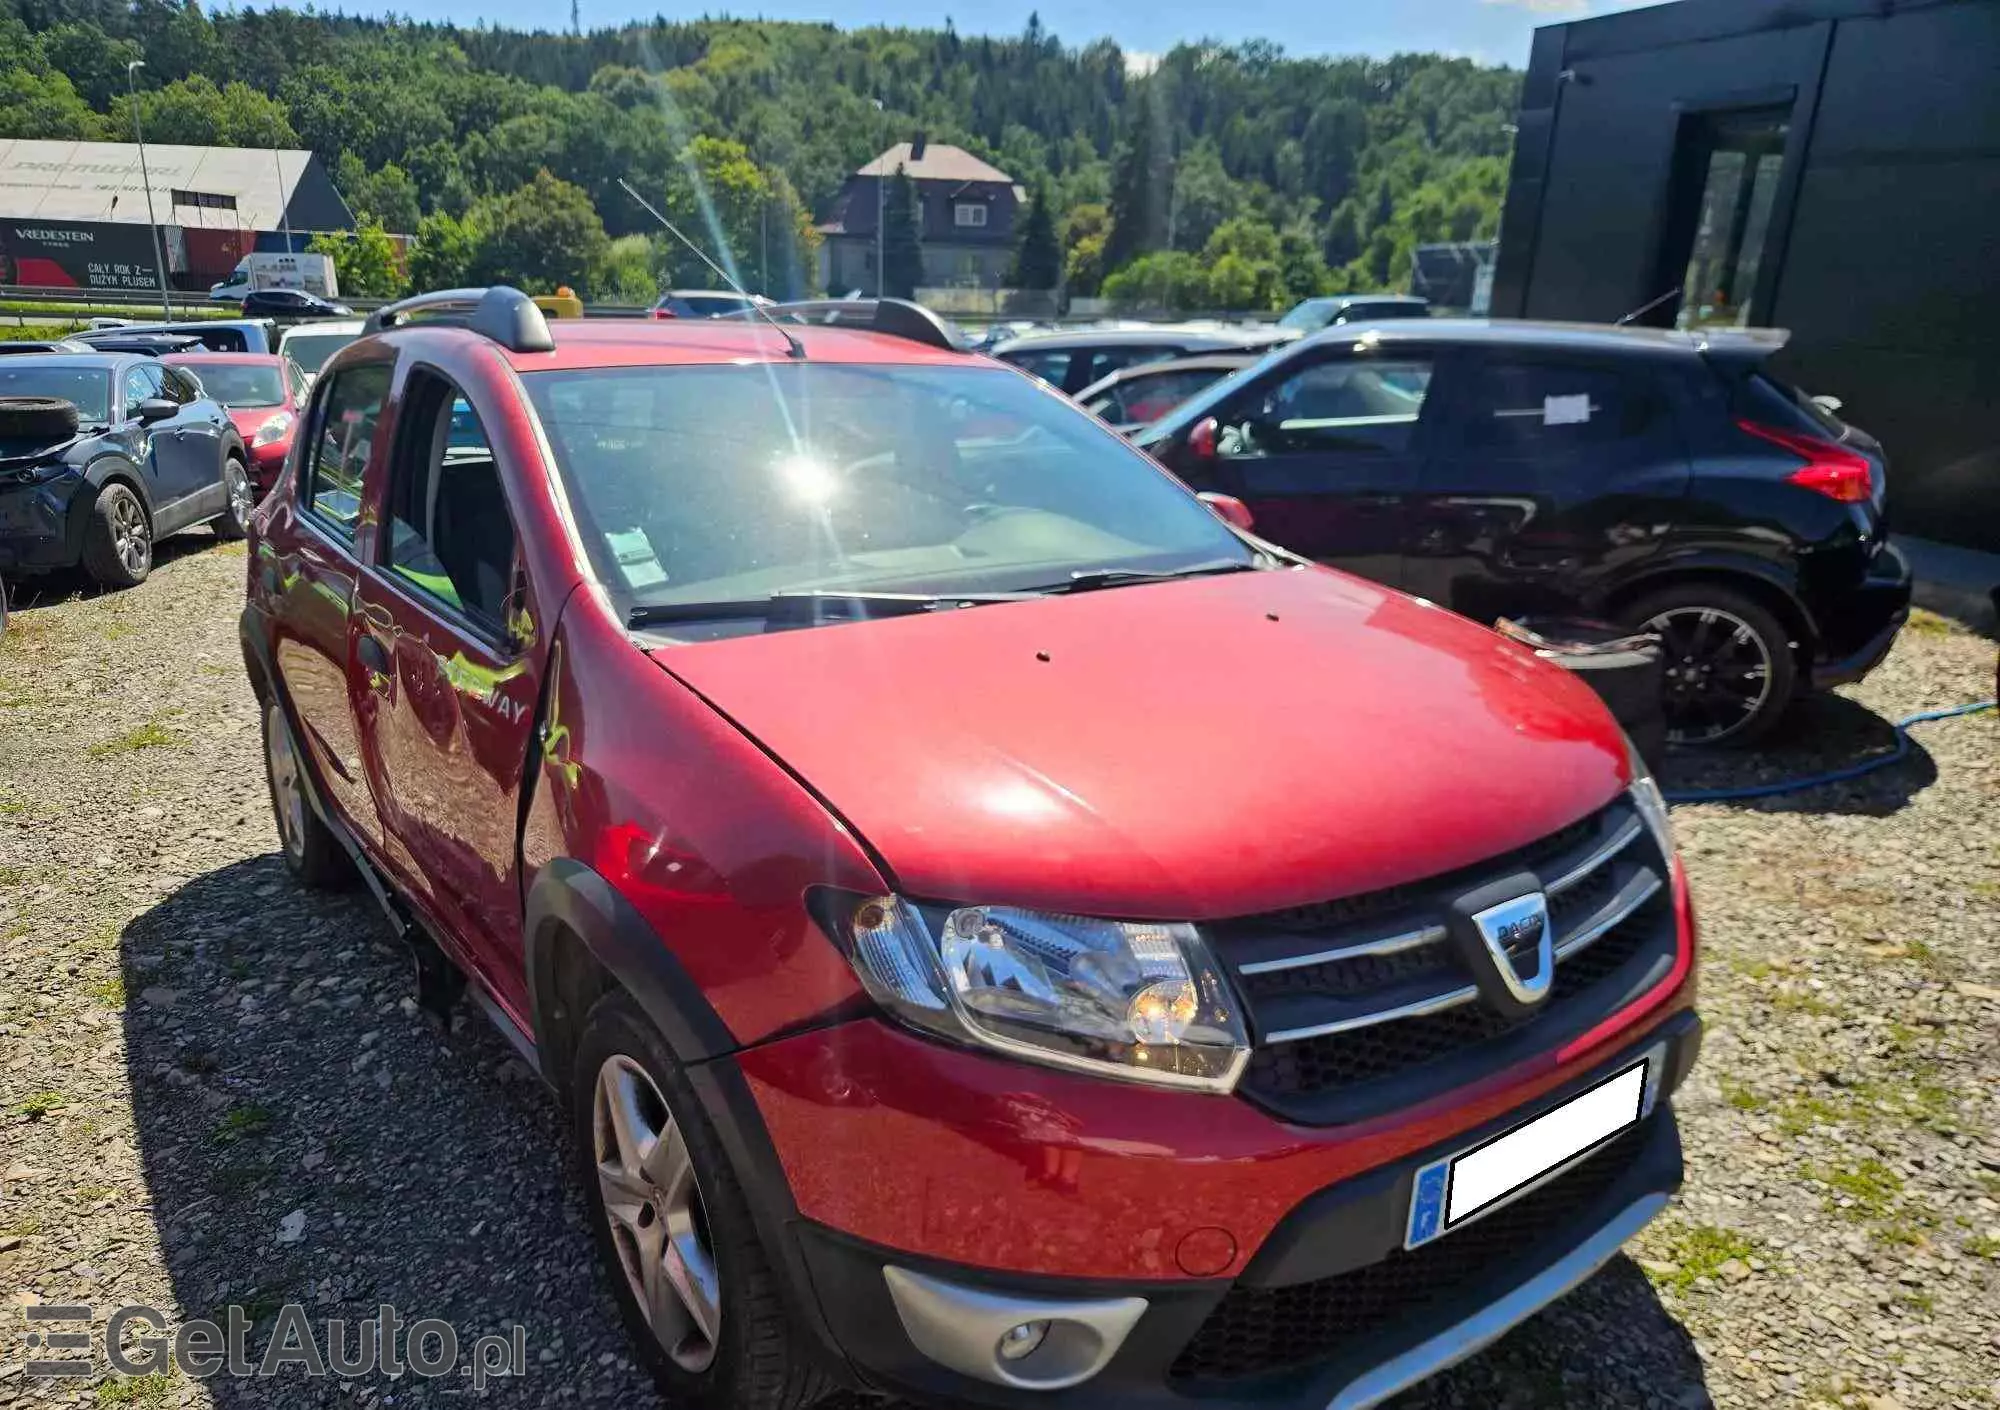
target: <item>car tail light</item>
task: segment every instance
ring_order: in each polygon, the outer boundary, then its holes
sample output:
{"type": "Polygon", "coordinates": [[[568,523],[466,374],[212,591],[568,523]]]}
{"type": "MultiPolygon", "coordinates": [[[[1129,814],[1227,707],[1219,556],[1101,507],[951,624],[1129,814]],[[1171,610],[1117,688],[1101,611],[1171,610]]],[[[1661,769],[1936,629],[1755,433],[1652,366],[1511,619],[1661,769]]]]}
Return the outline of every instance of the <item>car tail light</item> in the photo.
{"type": "Polygon", "coordinates": [[[655,319],[673,319],[678,316],[669,308],[657,307],[651,310],[650,316],[655,319]]]}
{"type": "Polygon", "coordinates": [[[1822,438],[1775,428],[1741,418],[1737,423],[1744,432],[1781,447],[1803,458],[1807,463],[1786,476],[1788,482],[1811,490],[1843,503],[1865,503],[1871,500],[1875,491],[1873,462],[1865,456],[1822,438]]]}

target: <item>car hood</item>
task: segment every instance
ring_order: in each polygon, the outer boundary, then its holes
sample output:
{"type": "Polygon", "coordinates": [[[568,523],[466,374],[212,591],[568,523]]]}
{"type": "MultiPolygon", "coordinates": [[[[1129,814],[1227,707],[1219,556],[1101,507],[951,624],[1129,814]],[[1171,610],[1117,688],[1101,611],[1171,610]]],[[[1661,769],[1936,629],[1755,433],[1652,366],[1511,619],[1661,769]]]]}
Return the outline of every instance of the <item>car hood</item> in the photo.
{"type": "Polygon", "coordinates": [[[1606,803],[1628,781],[1622,734],[1594,695],[1566,673],[1461,617],[1340,573],[1298,569],[1171,581],[1019,603],[653,648],[652,658],[730,718],[820,797],[874,849],[899,891],[927,899],[1030,905],[1111,916],[1201,919],[1258,912],[1369,891],[1453,869],[1529,843],[1606,803]]]}

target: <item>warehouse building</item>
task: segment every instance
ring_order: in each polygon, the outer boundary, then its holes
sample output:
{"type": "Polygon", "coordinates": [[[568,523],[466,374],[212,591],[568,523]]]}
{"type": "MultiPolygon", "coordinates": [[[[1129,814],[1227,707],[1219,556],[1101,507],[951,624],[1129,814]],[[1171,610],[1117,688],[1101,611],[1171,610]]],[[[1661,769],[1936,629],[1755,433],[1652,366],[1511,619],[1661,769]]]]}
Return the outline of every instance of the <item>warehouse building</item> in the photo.
{"type": "Polygon", "coordinates": [[[2000,246],[2000,0],[1686,0],[1666,5],[1538,29],[1531,54],[1491,303],[1499,316],[1610,321],[1644,308],[1636,321],[1664,326],[1761,325],[1792,330],[1779,368],[1810,392],[1840,397],[1844,416],[1883,439],[1891,459],[1890,512],[1897,529],[1971,547],[2000,551],[2000,246]]]}
{"type": "Polygon", "coordinates": [[[260,249],[302,248],[312,232],[353,228],[354,217],[315,153],[302,150],[247,149],[146,144],[143,164],[136,144],[0,139],[0,284],[151,291],[157,285],[147,203],[161,233],[170,282],[176,288],[204,290],[231,271],[245,253],[260,249]]]}

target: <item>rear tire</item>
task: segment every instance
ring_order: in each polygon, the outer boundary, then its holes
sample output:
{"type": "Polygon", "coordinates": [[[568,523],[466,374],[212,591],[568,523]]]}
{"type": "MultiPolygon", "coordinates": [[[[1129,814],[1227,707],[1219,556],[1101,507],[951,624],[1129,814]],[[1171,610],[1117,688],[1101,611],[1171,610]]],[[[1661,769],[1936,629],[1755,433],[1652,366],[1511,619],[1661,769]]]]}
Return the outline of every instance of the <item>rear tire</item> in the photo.
{"type": "Polygon", "coordinates": [[[786,1310],[735,1173],[672,1052],[636,1003],[616,989],[598,1000],[587,1015],[571,1068],[569,1099],[576,1166],[601,1259],[635,1346],[670,1404],[701,1410],[806,1410],[833,1388],[806,1350],[786,1310]],[[697,1293],[684,1298],[669,1275],[655,1271],[654,1316],[645,1310],[646,1260],[651,1249],[655,1269],[670,1268],[697,1293]]]}
{"type": "Polygon", "coordinates": [[[246,468],[237,455],[232,451],[225,457],[223,475],[226,504],[224,512],[213,521],[213,528],[217,538],[225,540],[240,540],[248,535],[255,499],[246,468]]]}
{"type": "Polygon", "coordinates": [[[91,507],[83,544],[82,563],[89,575],[102,586],[113,589],[132,588],[145,580],[152,565],[152,525],[144,506],[130,487],[112,480],[99,490],[91,507]]]}
{"type": "Polygon", "coordinates": [[[1726,587],[1704,582],[1692,582],[1662,589],[1632,602],[1618,614],[1624,623],[1660,634],[1663,671],[1662,704],[1668,743],[1686,747],[1744,747],[1766,736],[1791,706],[1797,681],[1797,664],[1787,628],[1774,614],[1749,596],[1726,587]]]}
{"type": "Polygon", "coordinates": [[[342,889],[353,877],[352,861],[307,797],[303,762],[280,705],[275,699],[266,704],[263,713],[263,740],[269,791],[283,855],[288,869],[308,888],[324,890],[342,889]]]}

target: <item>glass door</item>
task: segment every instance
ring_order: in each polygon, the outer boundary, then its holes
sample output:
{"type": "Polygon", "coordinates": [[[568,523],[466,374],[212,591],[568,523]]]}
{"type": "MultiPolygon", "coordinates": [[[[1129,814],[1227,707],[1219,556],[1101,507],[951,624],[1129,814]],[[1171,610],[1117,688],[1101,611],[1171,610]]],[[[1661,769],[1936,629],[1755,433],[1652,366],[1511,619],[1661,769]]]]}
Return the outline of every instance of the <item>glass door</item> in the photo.
{"type": "Polygon", "coordinates": [[[1700,173],[1699,188],[1683,187],[1679,197],[1696,201],[1690,244],[1681,275],[1677,327],[1747,326],[1752,320],[1753,297],[1770,229],[1789,125],[1787,109],[1762,109],[1707,115],[1682,133],[1682,143],[1694,143],[1689,166],[1700,173]]]}

